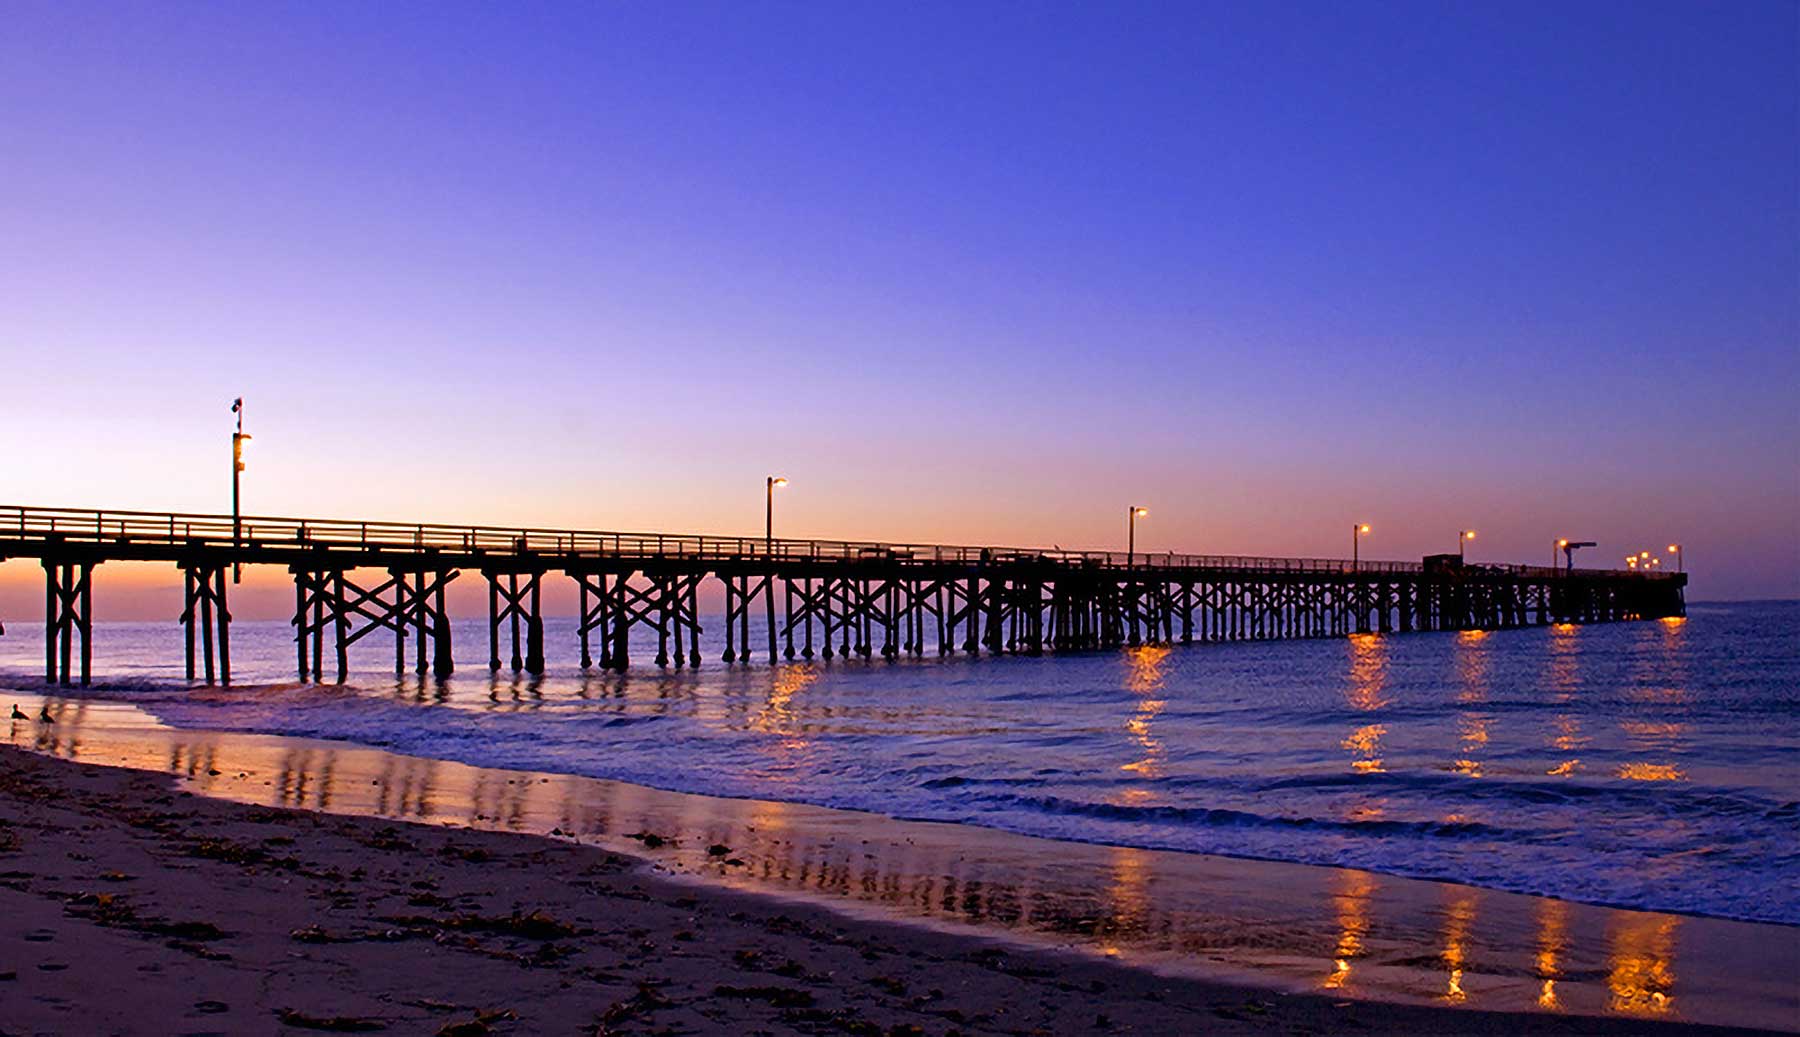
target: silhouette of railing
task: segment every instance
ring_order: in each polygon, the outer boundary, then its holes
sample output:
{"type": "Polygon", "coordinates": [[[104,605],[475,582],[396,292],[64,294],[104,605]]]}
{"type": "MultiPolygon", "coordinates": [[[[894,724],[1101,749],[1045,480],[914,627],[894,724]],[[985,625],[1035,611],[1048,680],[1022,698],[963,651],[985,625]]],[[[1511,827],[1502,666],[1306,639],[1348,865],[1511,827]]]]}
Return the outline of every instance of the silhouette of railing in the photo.
{"type": "MultiPolygon", "coordinates": [[[[1045,562],[1110,569],[1144,568],[1271,573],[1419,573],[1424,567],[1416,562],[1154,552],[1126,552],[1035,548],[608,531],[259,516],[242,516],[236,525],[230,515],[0,506],[0,539],[57,539],[63,541],[246,549],[348,548],[392,552],[460,552],[492,555],[752,561],[849,561],[878,560],[947,563],[1045,562]]],[[[1468,568],[1539,578],[1564,574],[1564,569],[1539,566],[1479,563],[1468,568]]],[[[1657,577],[1669,574],[1576,568],[1575,574],[1657,577]]]]}

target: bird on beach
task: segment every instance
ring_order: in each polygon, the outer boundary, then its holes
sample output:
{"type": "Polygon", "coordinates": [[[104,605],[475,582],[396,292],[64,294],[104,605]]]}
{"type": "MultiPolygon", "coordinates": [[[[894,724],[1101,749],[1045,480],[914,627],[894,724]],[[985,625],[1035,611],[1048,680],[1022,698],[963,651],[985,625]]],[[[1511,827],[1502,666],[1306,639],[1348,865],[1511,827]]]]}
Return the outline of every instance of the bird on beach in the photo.
{"type": "Polygon", "coordinates": [[[40,710],[39,721],[46,724],[52,724],[56,723],[55,719],[50,715],[47,704],[40,710]]]}
{"type": "Polygon", "coordinates": [[[30,719],[28,715],[19,709],[15,702],[11,709],[11,719],[16,720],[26,720],[30,719]]]}

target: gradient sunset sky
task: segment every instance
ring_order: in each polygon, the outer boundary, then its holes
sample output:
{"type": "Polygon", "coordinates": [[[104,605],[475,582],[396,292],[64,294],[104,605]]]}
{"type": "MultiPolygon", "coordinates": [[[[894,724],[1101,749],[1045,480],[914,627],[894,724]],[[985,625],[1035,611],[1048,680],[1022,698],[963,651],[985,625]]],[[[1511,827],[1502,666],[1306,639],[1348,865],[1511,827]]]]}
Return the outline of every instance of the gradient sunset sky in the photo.
{"type": "MultiPolygon", "coordinates": [[[[1795,3],[693,4],[3,3],[0,17],[0,504],[227,510],[232,397],[248,400],[247,512],[713,532],[760,532],[764,475],[786,475],[777,520],[784,535],[1122,547],[1127,504],[1149,506],[1138,541],[1146,549],[1347,557],[1352,523],[1372,523],[1364,557],[1417,559],[1478,528],[1472,559],[1545,562],[1558,535],[1601,541],[1586,565],[1684,542],[1696,599],[1800,596],[1800,97],[1795,3]]],[[[0,619],[36,616],[42,572],[18,561],[0,567],[0,619]]],[[[125,598],[103,568],[101,618],[172,617],[171,599],[125,598]]]]}

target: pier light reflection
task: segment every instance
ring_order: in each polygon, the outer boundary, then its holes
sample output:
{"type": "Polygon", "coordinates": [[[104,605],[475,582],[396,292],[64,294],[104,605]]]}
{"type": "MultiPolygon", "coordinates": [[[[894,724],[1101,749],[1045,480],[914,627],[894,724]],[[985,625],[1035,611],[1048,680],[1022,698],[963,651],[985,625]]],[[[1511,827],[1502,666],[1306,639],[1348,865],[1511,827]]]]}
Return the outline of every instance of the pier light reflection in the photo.
{"type": "MultiPolygon", "coordinates": [[[[914,826],[794,804],[688,797],[615,782],[483,769],[353,747],[321,746],[271,738],[97,725],[84,731],[73,705],[51,703],[57,725],[19,722],[13,741],[63,756],[78,741],[83,759],[173,773],[191,788],[254,805],[327,808],[335,813],[557,833],[616,850],[648,854],[669,871],[778,894],[829,896],[855,913],[989,927],[1052,943],[1180,966],[1186,960],[1272,968],[1316,990],[1364,992],[1391,987],[1452,1002],[1655,1016],[1674,1013],[1677,941],[1689,935],[1681,918],[1542,900],[1526,906],[1514,897],[1451,886],[1437,899],[1409,881],[1353,871],[1295,871],[1294,884],[1265,902],[1269,917],[1243,913],[1237,865],[1191,855],[1074,844],[1039,853],[997,833],[946,826],[914,826]],[[1478,911],[1492,917],[1492,936],[1477,937],[1478,911]],[[655,847],[625,837],[646,831],[664,837],[655,847]],[[708,854],[719,843],[731,848],[729,859],[708,854]]],[[[1706,983],[1689,976],[1694,1009],[1717,1002],[1706,983]]]]}
{"type": "MultiPolygon", "coordinates": [[[[1128,668],[1125,688],[1137,699],[1134,712],[1125,723],[1126,731],[1141,754],[1141,758],[1121,765],[1120,769],[1145,779],[1154,779],[1162,777],[1165,748],[1153,731],[1153,723],[1166,707],[1163,691],[1166,679],[1165,666],[1171,649],[1166,646],[1142,646],[1128,651],[1126,657],[1128,668]]],[[[1146,798],[1149,790],[1140,790],[1139,799],[1146,798]]]]}
{"type": "Polygon", "coordinates": [[[1626,751],[1634,758],[1622,762],[1613,773],[1620,779],[1638,782],[1678,782],[1687,780],[1687,773],[1677,762],[1686,750],[1686,712],[1691,699],[1684,628],[1680,625],[1658,624],[1636,640],[1631,697],[1639,707],[1637,714],[1621,716],[1618,723],[1626,751]]]}
{"type": "Polygon", "coordinates": [[[819,679],[819,668],[813,663],[796,663],[775,668],[772,672],[770,688],[765,702],[749,719],[749,728],[767,734],[775,734],[790,742],[802,743],[806,741],[798,715],[792,705],[795,695],[819,679]]]}
{"type": "Polygon", "coordinates": [[[786,783],[798,780],[799,765],[815,750],[814,742],[807,734],[807,726],[793,704],[796,696],[821,678],[819,667],[812,663],[800,663],[777,667],[767,675],[770,683],[765,702],[749,717],[748,728],[771,737],[756,743],[768,758],[770,764],[756,772],[759,778],[786,783]]]}
{"type": "Polygon", "coordinates": [[[1354,962],[1366,954],[1365,943],[1370,927],[1370,901],[1379,884],[1375,874],[1342,868],[1338,873],[1333,898],[1339,932],[1334,952],[1332,970],[1321,983],[1325,989],[1345,989],[1349,984],[1354,962]]]}
{"type": "Polygon", "coordinates": [[[1674,950],[1681,921],[1680,916],[1652,914],[1641,915],[1621,914],[1615,918],[1609,936],[1608,1009],[1617,1013],[1636,1016],[1661,1016],[1673,1011],[1674,950]]]}
{"type": "MultiPolygon", "coordinates": [[[[1549,629],[1547,648],[1548,660],[1545,680],[1551,703],[1564,707],[1574,702],[1581,681],[1580,662],[1580,630],[1576,624],[1559,623],[1549,629]]],[[[1582,731],[1580,714],[1566,710],[1553,714],[1551,721],[1553,730],[1548,743],[1562,759],[1546,768],[1546,775],[1564,777],[1573,776],[1580,768],[1581,758],[1577,755],[1589,741],[1582,731]]]]}
{"type": "Polygon", "coordinates": [[[1379,773],[1385,771],[1380,753],[1380,740],[1387,730],[1386,726],[1381,724],[1370,724],[1356,729],[1342,741],[1341,747],[1352,752],[1357,758],[1351,761],[1352,770],[1358,773],[1379,773]]]}
{"type": "Polygon", "coordinates": [[[1440,958],[1446,970],[1446,987],[1443,999],[1460,1004],[1468,998],[1463,983],[1468,958],[1470,934],[1476,914],[1478,895],[1472,892],[1465,892],[1458,895],[1449,905],[1444,915],[1444,945],[1440,958]]]}
{"type": "Polygon", "coordinates": [[[1560,960],[1566,953],[1568,944],[1567,927],[1568,905],[1565,901],[1547,898],[1540,901],[1537,908],[1537,951],[1535,961],[1535,971],[1541,982],[1537,1003],[1542,1008],[1556,1010],[1561,1007],[1555,984],[1562,974],[1560,960]]]}
{"type": "MultiPolygon", "coordinates": [[[[1364,713],[1374,712],[1390,704],[1385,692],[1389,681],[1388,641],[1379,634],[1359,634],[1349,637],[1350,666],[1345,691],[1346,702],[1351,709],[1364,713]]],[[[1380,742],[1388,728],[1382,723],[1369,723],[1356,726],[1340,743],[1340,747],[1352,753],[1351,770],[1357,773],[1379,773],[1385,771],[1380,742]]]]}
{"type": "Polygon", "coordinates": [[[1356,634],[1347,638],[1351,655],[1349,681],[1346,691],[1347,703],[1354,709],[1365,712],[1376,710],[1390,704],[1385,694],[1389,681],[1389,659],[1388,640],[1379,634],[1356,634]]]}
{"type": "MultiPolygon", "coordinates": [[[[1489,648],[1487,631],[1469,630],[1459,632],[1455,645],[1455,667],[1458,686],[1457,700],[1461,707],[1470,707],[1485,703],[1489,696],[1489,648]]],[[[1453,771],[1470,777],[1482,777],[1481,754],[1489,740],[1489,715],[1481,711],[1464,708],[1458,710],[1457,723],[1460,756],[1452,764],[1453,771]]]]}
{"type": "Polygon", "coordinates": [[[1141,943],[1150,933],[1155,921],[1149,886],[1153,865],[1149,854],[1141,849],[1119,846],[1109,848],[1110,880],[1107,890],[1109,906],[1103,939],[1103,952],[1111,955],[1118,954],[1118,941],[1141,943]]]}

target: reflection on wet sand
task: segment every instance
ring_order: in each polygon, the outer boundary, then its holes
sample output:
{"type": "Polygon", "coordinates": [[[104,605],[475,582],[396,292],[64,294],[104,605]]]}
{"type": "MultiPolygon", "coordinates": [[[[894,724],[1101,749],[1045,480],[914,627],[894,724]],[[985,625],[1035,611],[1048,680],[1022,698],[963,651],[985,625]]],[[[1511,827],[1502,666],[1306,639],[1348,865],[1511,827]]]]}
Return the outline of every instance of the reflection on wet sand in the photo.
{"type": "Polygon", "coordinates": [[[1610,994],[1608,1009],[1617,1013],[1641,1016],[1665,1015],[1673,1012],[1674,950],[1681,917],[1669,915],[1622,915],[1615,923],[1610,935],[1609,970],[1606,981],[1610,994]]]}
{"type": "Polygon", "coordinates": [[[1339,931],[1332,970],[1321,984],[1328,989],[1343,989],[1348,986],[1354,962],[1366,953],[1365,939],[1369,931],[1369,899],[1378,886],[1377,877],[1370,873],[1345,869],[1339,872],[1333,897],[1339,931]]]}
{"type": "Polygon", "coordinates": [[[1463,890],[1455,893],[1444,915],[1444,924],[1442,960],[1447,973],[1446,987],[1443,997],[1450,1002],[1461,1003],[1469,998],[1463,982],[1467,965],[1470,933],[1475,919],[1478,893],[1463,890]]]}
{"type": "Polygon", "coordinates": [[[1559,961],[1567,946],[1567,904],[1561,900],[1543,899],[1537,909],[1538,927],[1536,965],[1536,973],[1541,982],[1538,1003],[1542,1008],[1554,1010],[1560,1007],[1556,992],[1556,982],[1561,973],[1559,961]]]}
{"type": "MultiPolygon", "coordinates": [[[[1778,1016],[1784,1006],[1764,989],[1746,993],[1732,984],[1757,968],[1732,954],[1750,955],[1767,970],[1769,947],[1794,959],[1794,942],[1755,938],[1770,927],[1612,910],[1343,870],[1041,840],[965,826],[894,821],[874,815],[765,801],[714,799],[572,776],[500,771],[306,740],[179,731],[109,718],[130,708],[51,701],[55,725],[14,722],[13,744],[64,757],[167,771],[202,793],[247,803],[569,836],[613,850],[645,855],[672,874],[767,894],[823,900],[854,913],[940,925],[964,926],[1111,955],[1159,967],[1370,996],[1577,1013],[1674,1014],[1676,944],[1708,933],[1710,975],[1684,978],[1683,1017],[1752,1022],[1778,1016]]],[[[780,731],[781,690],[765,705],[770,724],[780,731]]]]}

